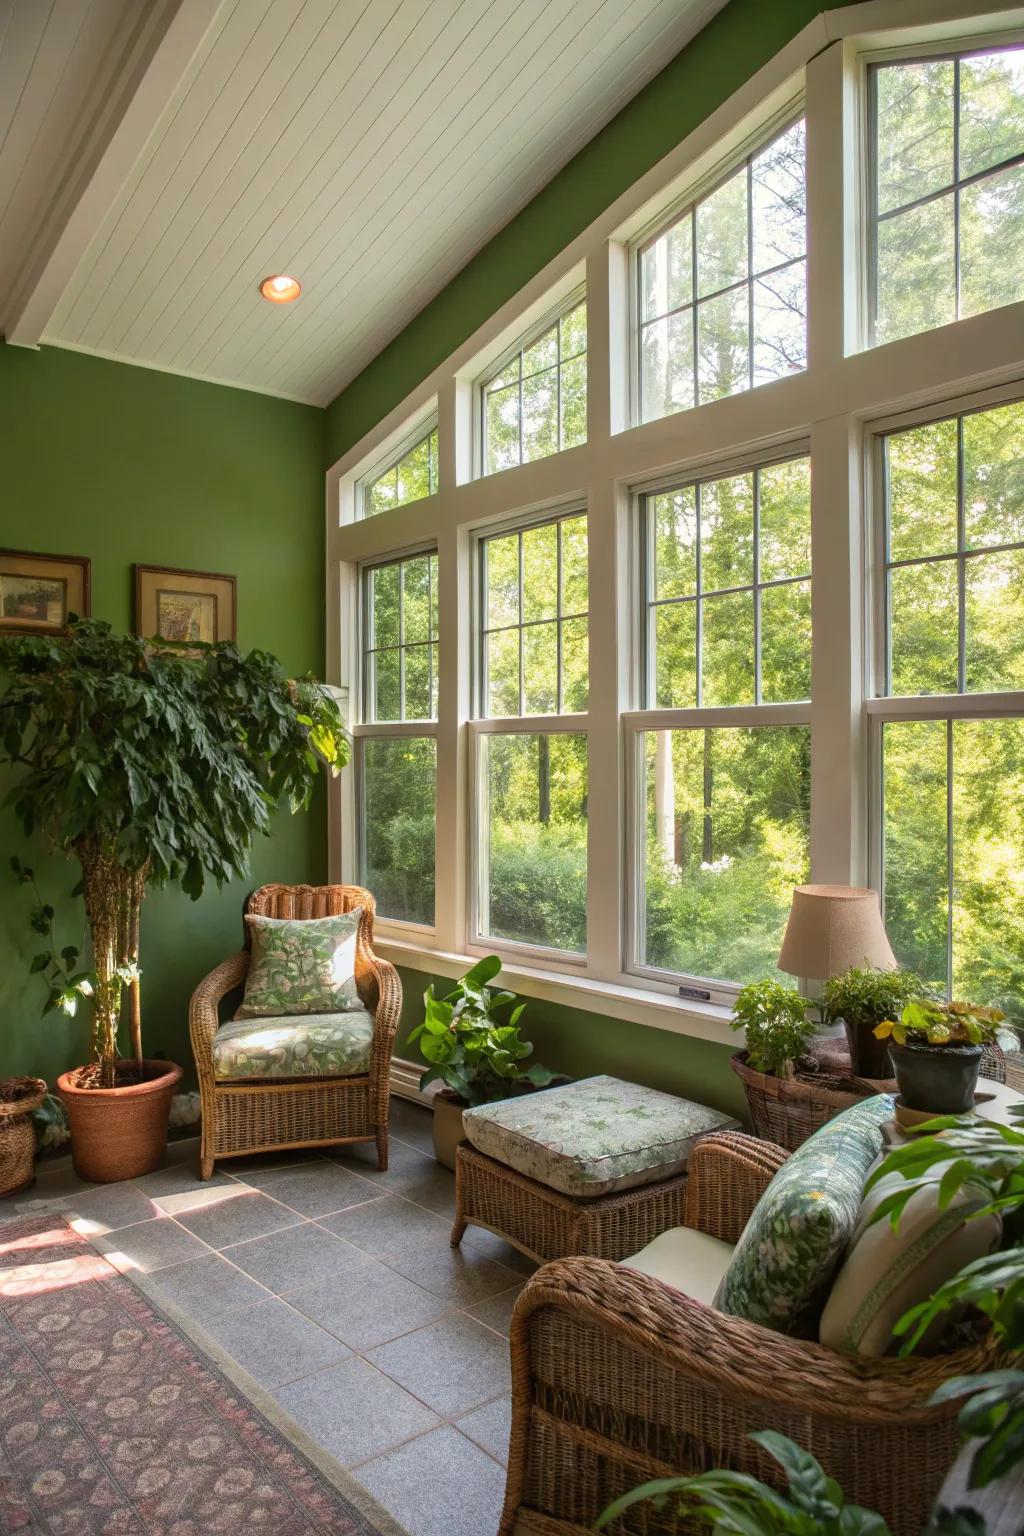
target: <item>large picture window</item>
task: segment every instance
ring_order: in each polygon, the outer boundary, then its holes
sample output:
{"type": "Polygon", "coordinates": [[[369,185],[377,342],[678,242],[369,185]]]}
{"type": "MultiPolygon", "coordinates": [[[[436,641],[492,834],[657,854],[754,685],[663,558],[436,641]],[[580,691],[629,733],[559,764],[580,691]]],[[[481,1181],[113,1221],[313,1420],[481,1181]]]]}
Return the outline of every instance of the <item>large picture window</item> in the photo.
{"type": "Polygon", "coordinates": [[[576,295],[567,309],[514,351],[480,386],[482,455],[482,473],[486,475],[547,456],[585,442],[587,434],[587,324],[585,299],[576,295]]]}
{"type": "Polygon", "coordinates": [[[744,983],[775,974],[794,885],[807,881],[877,888],[895,954],[941,993],[1000,1004],[1024,1033],[1024,362],[1024,31],[1016,14],[949,0],[939,24],[895,0],[830,12],[828,46],[808,27],[630,187],[615,185],[563,251],[541,250],[517,298],[497,292],[492,316],[471,315],[450,357],[424,359],[431,372],[328,472],[328,675],[351,700],[355,748],[332,824],[332,867],[376,893],[382,952],[402,967],[453,974],[497,951],[513,989],[569,1007],[728,1044],[727,1012],[744,983]],[[401,505],[417,494],[413,512],[363,518],[363,511],[401,505]]]}
{"type": "Polygon", "coordinates": [[[1024,819],[1020,781],[1024,750],[1024,508],[1024,403],[1011,403],[916,425],[885,435],[880,444],[884,509],[885,577],[882,589],[882,693],[872,708],[879,718],[882,771],[882,866],[887,924],[897,956],[947,994],[1001,1002],[1008,1014],[1024,1018],[1024,819]]]}
{"type": "Polygon", "coordinates": [[[870,113],[874,152],[870,161],[873,186],[874,342],[885,342],[1024,299],[1024,48],[1017,47],[889,62],[872,67],[870,113]]]}
{"type": "Polygon", "coordinates": [[[803,370],[806,366],[806,216],[804,123],[799,120],[737,168],[726,180],[686,210],[669,227],[640,248],[637,256],[639,373],[639,418],[646,421],[709,402],[803,370]]]}

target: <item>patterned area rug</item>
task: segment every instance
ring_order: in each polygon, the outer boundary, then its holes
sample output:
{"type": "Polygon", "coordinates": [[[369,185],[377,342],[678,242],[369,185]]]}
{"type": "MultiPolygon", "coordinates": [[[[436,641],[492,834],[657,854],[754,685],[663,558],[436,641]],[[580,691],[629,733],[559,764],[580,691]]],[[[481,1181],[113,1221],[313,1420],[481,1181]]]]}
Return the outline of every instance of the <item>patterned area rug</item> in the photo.
{"type": "Polygon", "coordinates": [[[229,1365],[202,1352],[179,1324],[158,1310],[132,1281],[119,1274],[58,1216],[33,1216],[0,1225],[0,1531],[45,1536],[264,1536],[404,1536],[400,1528],[351,1477],[309,1442],[257,1388],[244,1393],[229,1365]]]}

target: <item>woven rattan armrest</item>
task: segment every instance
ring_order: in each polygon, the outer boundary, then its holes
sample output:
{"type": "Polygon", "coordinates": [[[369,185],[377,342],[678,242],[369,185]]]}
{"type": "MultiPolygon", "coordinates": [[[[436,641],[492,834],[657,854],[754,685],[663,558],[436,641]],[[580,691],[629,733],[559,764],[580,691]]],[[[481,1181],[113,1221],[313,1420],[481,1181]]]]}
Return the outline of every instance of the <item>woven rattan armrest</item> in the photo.
{"type": "Polygon", "coordinates": [[[739,1132],[720,1132],[704,1137],[694,1148],[689,1157],[684,1224],[727,1242],[735,1243],[755,1206],[774,1175],[790,1155],[784,1149],[739,1132]]]}
{"type": "Polygon", "coordinates": [[[206,1074],[212,1081],[213,1075],[212,1045],[219,1025],[219,1006],[224,997],[244,982],[248,970],[249,954],[243,950],[233,955],[213,969],[199,984],[193,994],[190,1006],[190,1036],[198,1074],[202,1078],[206,1074]]]}
{"type": "MultiPolygon", "coordinates": [[[[530,1392],[530,1328],[543,1309],[553,1307],[575,1313],[666,1369],[704,1384],[714,1383],[726,1394],[783,1405],[856,1423],[939,1421],[957,1412],[957,1404],[928,1405],[931,1391],[951,1375],[990,1367],[994,1356],[989,1345],[924,1359],[842,1355],[810,1341],[791,1338],[714,1310],[652,1277],[600,1259],[576,1258],[548,1263],[528,1281],[515,1306],[510,1334],[515,1393],[530,1392]]],[[[575,1390],[586,1392],[586,1385],[577,1381],[575,1390]]]]}

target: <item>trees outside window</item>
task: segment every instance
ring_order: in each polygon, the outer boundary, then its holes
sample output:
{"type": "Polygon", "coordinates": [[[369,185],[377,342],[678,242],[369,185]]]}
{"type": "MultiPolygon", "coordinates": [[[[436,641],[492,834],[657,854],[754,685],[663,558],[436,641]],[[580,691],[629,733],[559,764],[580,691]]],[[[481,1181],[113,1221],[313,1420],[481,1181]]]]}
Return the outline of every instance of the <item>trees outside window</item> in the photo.
{"type": "Polygon", "coordinates": [[[802,119],[787,128],[639,250],[637,264],[639,299],[639,417],[642,422],[701,405],[806,369],[806,222],[805,131],[802,119]]]}
{"type": "Polygon", "coordinates": [[[872,314],[875,342],[885,342],[1024,299],[1024,48],[1020,47],[902,60],[872,67],[871,121],[876,152],[872,159],[874,272],[872,314]]]}
{"type": "Polygon", "coordinates": [[[480,386],[482,433],[482,473],[486,475],[559,452],[587,441],[587,322],[585,297],[575,295],[566,310],[515,350],[480,386]]]}
{"type": "Polygon", "coordinates": [[[887,926],[898,958],[948,995],[996,1002],[1011,1017],[1024,1022],[1024,800],[1021,793],[1024,735],[1018,695],[1024,687],[1024,402],[928,421],[885,436],[880,443],[884,489],[883,678],[885,701],[880,703],[883,800],[882,851],[887,926]],[[909,707],[916,718],[894,717],[909,707]]]}

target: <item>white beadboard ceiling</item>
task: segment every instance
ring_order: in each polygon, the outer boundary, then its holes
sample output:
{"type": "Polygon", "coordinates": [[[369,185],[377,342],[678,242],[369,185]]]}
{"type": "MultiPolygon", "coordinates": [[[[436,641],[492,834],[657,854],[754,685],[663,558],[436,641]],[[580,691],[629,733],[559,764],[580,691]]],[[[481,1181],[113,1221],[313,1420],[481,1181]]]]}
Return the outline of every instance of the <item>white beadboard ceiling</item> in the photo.
{"type": "Polygon", "coordinates": [[[693,36],[725,0],[0,0],[0,322],[11,342],[54,344],[323,404],[328,403],[516,211],[693,36]],[[256,292],[261,278],[283,270],[300,278],[304,294],[291,306],[270,306],[256,292]]]}

